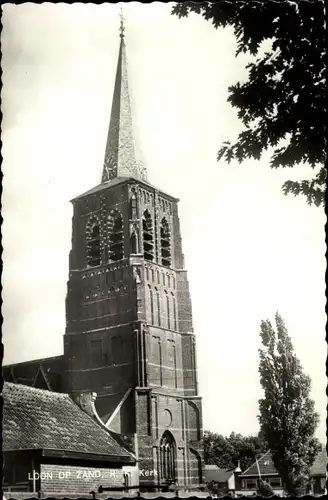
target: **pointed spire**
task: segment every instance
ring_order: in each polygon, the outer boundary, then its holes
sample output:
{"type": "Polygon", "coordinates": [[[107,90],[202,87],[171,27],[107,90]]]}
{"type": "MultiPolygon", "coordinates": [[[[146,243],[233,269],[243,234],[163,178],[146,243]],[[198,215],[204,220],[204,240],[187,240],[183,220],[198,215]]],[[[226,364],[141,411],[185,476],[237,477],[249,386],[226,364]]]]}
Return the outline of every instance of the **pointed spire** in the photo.
{"type": "Polygon", "coordinates": [[[132,177],[147,180],[147,175],[146,170],[139,158],[136,148],[131,107],[131,100],[129,91],[127,65],[126,59],[124,33],[125,30],[123,14],[121,9],[120,18],[120,45],[112,105],[111,115],[106,147],[102,178],[101,182],[103,183],[118,177],[132,177]]]}
{"type": "Polygon", "coordinates": [[[124,24],[124,20],[122,4],[120,6],[120,37],[123,38],[124,38],[124,33],[125,29],[124,24]]]}

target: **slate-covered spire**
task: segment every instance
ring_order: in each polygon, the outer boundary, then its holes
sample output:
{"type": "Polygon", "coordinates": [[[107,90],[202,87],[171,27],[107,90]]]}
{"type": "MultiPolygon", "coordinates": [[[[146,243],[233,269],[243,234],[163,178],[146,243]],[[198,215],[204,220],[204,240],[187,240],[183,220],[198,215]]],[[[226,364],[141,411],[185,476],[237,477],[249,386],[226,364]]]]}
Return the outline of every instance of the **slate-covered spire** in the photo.
{"type": "Polygon", "coordinates": [[[140,158],[136,147],[131,108],[125,48],[123,16],[121,12],[120,35],[120,45],[111,113],[110,122],[107,140],[103,170],[101,182],[103,183],[118,177],[132,177],[143,180],[147,180],[146,170],[140,158]]]}

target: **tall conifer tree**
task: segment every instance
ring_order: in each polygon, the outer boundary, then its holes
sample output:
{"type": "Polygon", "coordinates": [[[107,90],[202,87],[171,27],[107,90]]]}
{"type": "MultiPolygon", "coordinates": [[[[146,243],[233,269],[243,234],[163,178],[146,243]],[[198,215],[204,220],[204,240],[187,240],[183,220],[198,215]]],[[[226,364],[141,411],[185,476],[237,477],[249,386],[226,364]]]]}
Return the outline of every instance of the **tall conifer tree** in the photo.
{"type": "Polygon", "coordinates": [[[276,331],[269,320],[262,321],[260,334],[263,348],[259,349],[260,360],[259,369],[261,385],[264,391],[264,398],[259,400],[259,420],[262,433],[271,451],[274,464],[281,477],[287,492],[293,495],[301,495],[306,493],[306,488],[309,478],[310,468],[314,461],[318,448],[318,441],[314,436],[319,421],[319,417],[315,410],[313,401],[310,397],[311,380],[305,373],[296,355],[290,338],[283,320],[277,312],[275,318],[276,331]]]}

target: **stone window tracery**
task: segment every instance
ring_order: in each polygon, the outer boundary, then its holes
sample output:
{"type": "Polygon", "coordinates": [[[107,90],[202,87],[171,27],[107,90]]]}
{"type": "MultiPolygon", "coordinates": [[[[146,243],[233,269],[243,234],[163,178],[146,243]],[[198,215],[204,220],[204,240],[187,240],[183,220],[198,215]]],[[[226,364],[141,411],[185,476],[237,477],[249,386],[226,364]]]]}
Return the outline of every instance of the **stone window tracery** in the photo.
{"type": "Polygon", "coordinates": [[[124,259],[124,247],[123,224],[123,219],[121,213],[117,211],[112,211],[110,215],[108,220],[109,240],[109,259],[112,261],[118,261],[124,259]]]}
{"type": "Polygon", "coordinates": [[[95,267],[101,265],[101,250],[100,229],[100,225],[98,219],[95,218],[88,223],[86,236],[87,244],[87,266],[95,267]]]}
{"type": "Polygon", "coordinates": [[[160,228],[161,250],[161,263],[163,266],[170,267],[171,263],[171,239],[169,225],[165,217],[164,217],[161,222],[160,228]]]}
{"type": "Polygon", "coordinates": [[[153,225],[152,218],[148,210],[146,210],[143,215],[142,226],[143,224],[143,241],[144,257],[146,260],[153,261],[154,257],[154,246],[153,229],[153,225]]]}
{"type": "Polygon", "coordinates": [[[174,483],[176,479],[176,446],[175,441],[172,435],[169,431],[165,431],[160,442],[160,473],[162,482],[170,483],[174,483]]]}

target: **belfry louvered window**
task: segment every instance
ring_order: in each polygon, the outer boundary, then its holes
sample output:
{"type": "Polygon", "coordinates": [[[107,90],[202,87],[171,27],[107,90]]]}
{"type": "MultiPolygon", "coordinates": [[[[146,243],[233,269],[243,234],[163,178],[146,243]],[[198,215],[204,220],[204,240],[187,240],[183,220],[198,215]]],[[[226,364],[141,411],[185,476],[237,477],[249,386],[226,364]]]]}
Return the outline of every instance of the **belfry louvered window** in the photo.
{"type": "Polygon", "coordinates": [[[146,260],[153,261],[154,257],[154,247],[153,228],[153,224],[151,216],[148,210],[146,210],[143,215],[143,241],[144,257],[146,260]]]}
{"type": "Polygon", "coordinates": [[[169,267],[171,264],[171,241],[169,225],[166,219],[164,217],[161,222],[160,230],[161,246],[161,265],[169,267]]]}
{"type": "Polygon", "coordinates": [[[109,260],[116,261],[124,259],[124,251],[123,228],[123,222],[122,215],[117,211],[111,213],[108,221],[109,237],[109,260]]]}
{"type": "Polygon", "coordinates": [[[101,261],[100,233],[99,223],[93,222],[87,229],[87,265],[92,267],[100,265],[101,261]]]}

